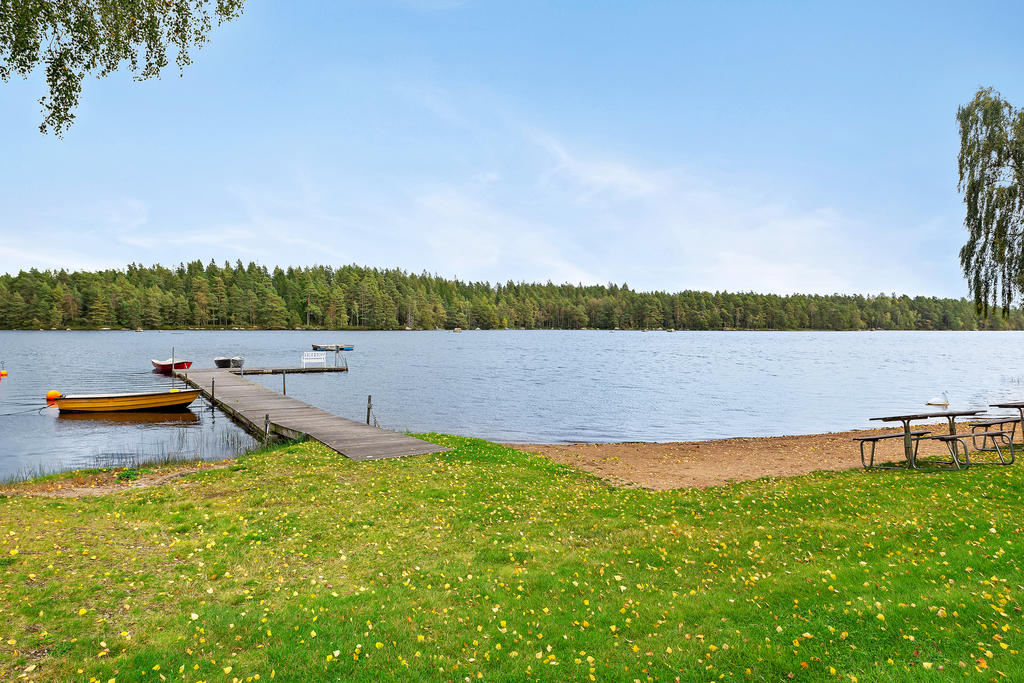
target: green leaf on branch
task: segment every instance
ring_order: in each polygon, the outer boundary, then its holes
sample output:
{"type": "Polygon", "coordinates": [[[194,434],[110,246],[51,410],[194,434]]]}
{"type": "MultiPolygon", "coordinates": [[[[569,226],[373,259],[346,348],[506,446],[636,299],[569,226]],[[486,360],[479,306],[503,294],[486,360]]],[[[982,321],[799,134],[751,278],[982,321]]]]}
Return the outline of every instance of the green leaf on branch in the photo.
{"type": "Polygon", "coordinates": [[[103,77],[123,67],[132,72],[138,81],[158,76],[168,63],[168,51],[174,52],[176,65],[182,70],[192,61],[192,51],[205,44],[215,19],[219,23],[233,19],[241,14],[244,0],[0,0],[0,79],[6,82],[15,74],[25,78],[43,66],[47,91],[40,99],[43,116],[40,132],[52,131],[59,136],[73,123],[85,76],[103,77]]]}
{"type": "Polygon", "coordinates": [[[960,252],[961,265],[977,306],[986,312],[989,306],[1000,305],[1005,316],[1015,299],[1024,291],[1024,110],[1014,107],[991,88],[980,88],[969,104],[958,108],[957,117],[960,128],[961,147],[958,162],[958,190],[962,193],[966,211],[964,223],[969,237],[960,252]]]}

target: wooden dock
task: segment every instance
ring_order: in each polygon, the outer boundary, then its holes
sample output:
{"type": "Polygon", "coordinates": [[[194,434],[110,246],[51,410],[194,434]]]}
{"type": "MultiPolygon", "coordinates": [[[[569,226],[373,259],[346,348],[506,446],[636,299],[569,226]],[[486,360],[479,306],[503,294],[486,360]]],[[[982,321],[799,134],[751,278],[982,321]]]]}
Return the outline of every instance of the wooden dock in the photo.
{"type": "MultiPolygon", "coordinates": [[[[373,460],[447,451],[449,449],[425,441],[337,416],[262,386],[239,375],[237,369],[205,369],[201,370],[177,371],[175,375],[201,391],[202,395],[252,433],[263,435],[268,432],[290,439],[306,438],[315,440],[353,460],[373,460]]],[[[268,370],[291,373],[303,369],[277,368],[268,370]]],[[[309,368],[306,370],[323,372],[325,368],[309,368]]],[[[245,374],[255,374],[256,370],[245,370],[245,374]]]]}
{"type": "Polygon", "coordinates": [[[326,373],[337,372],[348,372],[348,366],[312,366],[310,367],[278,367],[256,368],[236,368],[224,369],[227,371],[240,376],[251,375],[282,374],[326,373]]]}

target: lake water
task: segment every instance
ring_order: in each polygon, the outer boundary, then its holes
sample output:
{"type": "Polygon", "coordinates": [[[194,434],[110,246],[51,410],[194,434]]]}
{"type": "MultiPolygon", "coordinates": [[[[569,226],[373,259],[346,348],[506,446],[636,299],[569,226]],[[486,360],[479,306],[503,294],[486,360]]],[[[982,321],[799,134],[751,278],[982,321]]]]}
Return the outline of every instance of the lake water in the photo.
{"type": "MultiPolygon", "coordinates": [[[[612,441],[667,441],[810,433],[874,426],[869,417],[925,409],[926,400],[947,391],[953,408],[983,407],[999,399],[1024,399],[1024,373],[1017,355],[1024,345],[1022,332],[703,332],[513,331],[460,332],[129,331],[0,331],[0,360],[10,374],[0,384],[0,478],[20,472],[91,466],[186,453],[208,458],[226,457],[255,442],[225,416],[198,400],[186,416],[107,418],[58,416],[56,409],[37,410],[50,388],[72,394],[169,388],[171,379],[152,373],[149,359],[175,356],[196,361],[193,368],[211,367],[214,356],[245,354],[247,367],[295,365],[311,343],[353,343],[348,373],[292,375],[287,378],[287,394],[349,419],[365,420],[367,394],[372,394],[380,425],[399,430],[447,432],[517,442],[612,441]]],[[[280,375],[252,378],[280,391],[280,375]]]]}

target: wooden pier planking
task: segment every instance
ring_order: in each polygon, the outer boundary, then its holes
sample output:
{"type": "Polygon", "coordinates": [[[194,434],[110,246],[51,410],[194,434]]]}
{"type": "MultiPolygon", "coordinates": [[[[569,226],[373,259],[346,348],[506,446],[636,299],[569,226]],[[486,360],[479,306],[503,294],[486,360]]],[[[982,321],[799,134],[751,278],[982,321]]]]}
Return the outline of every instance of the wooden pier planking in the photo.
{"type": "MultiPolygon", "coordinates": [[[[290,438],[311,438],[354,460],[370,460],[442,452],[449,449],[425,441],[337,416],[277,392],[240,376],[237,369],[205,369],[201,370],[176,371],[175,375],[191,386],[200,390],[204,396],[250,431],[260,434],[264,433],[265,418],[269,413],[272,432],[290,438]]],[[[272,368],[273,374],[300,372],[304,369],[272,368]]],[[[306,368],[315,371],[323,372],[325,368],[306,368]]],[[[257,374],[246,369],[245,374],[257,374]]],[[[326,368],[328,372],[341,370],[326,368]]]]}
{"type": "Polygon", "coordinates": [[[278,367],[256,368],[235,368],[225,369],[233,374],[242,375],[275,374],[296,374],[334,372],[348,372],[347,364],[342,366],[324,366],[300,367],[278,367]]]}

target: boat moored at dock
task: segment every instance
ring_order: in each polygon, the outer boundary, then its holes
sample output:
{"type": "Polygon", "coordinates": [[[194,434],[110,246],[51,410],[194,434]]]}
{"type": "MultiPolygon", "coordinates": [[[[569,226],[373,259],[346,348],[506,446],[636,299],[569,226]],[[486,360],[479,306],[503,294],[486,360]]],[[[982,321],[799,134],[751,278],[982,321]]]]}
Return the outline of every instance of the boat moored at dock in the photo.
{"type": "Polygon", "coordinates": [[[172,389],[168,391],[155,392],[67,395],[62,394],[55,401],[60,412],[109,412],[158,410],[162,411],[185,410],[198,396],[200,391],[192,389],[182,390],[172,389]]]}
{"type": "Polygon", "coordinates": [[[180,360],[174,359],[168,359],[161,361],[153,359],[151,361],[154,368],[157,371],[164,374],[170,374],[172,370],[172,365],[174,370],[184,370],[188,369],[192,366],[193,361],[180,360]]]}
{"type": "Polygon", "coordinates": [[[317,351],[350,351],[354,350],[354,345],[348,344],[312,344],[312,350],[317,351]]]}

